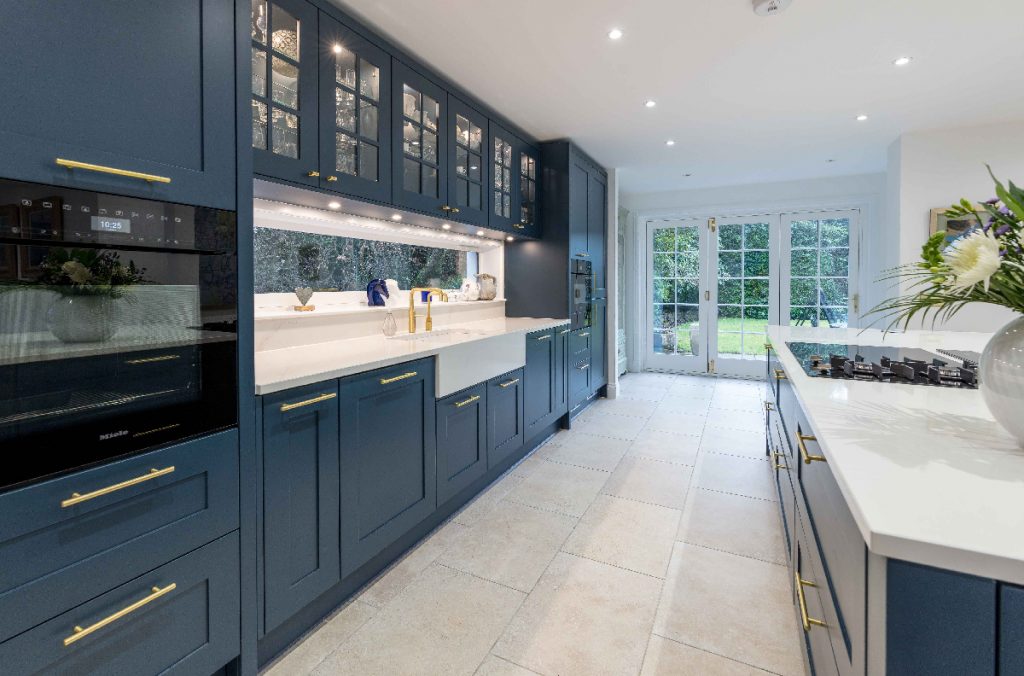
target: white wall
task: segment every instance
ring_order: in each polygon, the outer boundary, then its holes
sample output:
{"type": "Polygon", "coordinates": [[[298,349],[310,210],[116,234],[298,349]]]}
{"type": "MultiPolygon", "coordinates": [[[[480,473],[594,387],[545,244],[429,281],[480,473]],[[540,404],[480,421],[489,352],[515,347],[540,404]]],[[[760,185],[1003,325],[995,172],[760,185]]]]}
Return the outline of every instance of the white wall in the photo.
{"type": "MultiPolygon", "coordinates": [[[[947,206],[961,198],[979,202],[994,196],[993,185],[985,167],[988,162],[999,179],[1024,183],[1024,120],[1015,122],[975,127],[905,133],[889,147],[888,162],[889,195],[887,201],[884,237],[887,241],[889,264],[913,262],[918,259],[920,248],[928,236],[929,216],[931,208],[947,206]]],[[[1014,317],[1013,312],[997,306],[975,305],[967,307],[951,321],[936,327],[949,330],[994,331],[1014,317]]]]}

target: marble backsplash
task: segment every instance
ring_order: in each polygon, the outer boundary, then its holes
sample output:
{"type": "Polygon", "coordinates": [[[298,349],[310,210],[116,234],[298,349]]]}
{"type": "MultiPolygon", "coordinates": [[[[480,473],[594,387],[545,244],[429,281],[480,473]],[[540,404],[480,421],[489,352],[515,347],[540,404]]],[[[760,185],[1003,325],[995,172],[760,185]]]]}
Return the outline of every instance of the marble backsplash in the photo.
{"type": "Polygon", "coordinates": [[[467,273],[467,256],[477,255],[458,250],[257,227],[254,232],[255,266],[255,293],[289,293],[300,286],[341,291],[364,291],[369,281],[375,278],[391,278],[397,280],[401,288],[420,286],[437,286],[443,288],[458,288],[467,273]]]}

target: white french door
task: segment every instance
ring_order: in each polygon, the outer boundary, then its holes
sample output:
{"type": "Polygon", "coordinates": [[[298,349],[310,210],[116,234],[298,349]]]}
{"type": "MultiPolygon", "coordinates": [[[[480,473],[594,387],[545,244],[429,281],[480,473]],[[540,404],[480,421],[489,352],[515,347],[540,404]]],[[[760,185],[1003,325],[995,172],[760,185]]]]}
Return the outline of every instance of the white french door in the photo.
{"type": "Polygon", "coordinates": [[[705,373],[752,378],[764,375],[766,326],[781,324],[844,327],[857,324],[857,274],[858,210],[781,213],[739,217],[647,221],[645,234],[647,303],[644,369],[705,373]]]}

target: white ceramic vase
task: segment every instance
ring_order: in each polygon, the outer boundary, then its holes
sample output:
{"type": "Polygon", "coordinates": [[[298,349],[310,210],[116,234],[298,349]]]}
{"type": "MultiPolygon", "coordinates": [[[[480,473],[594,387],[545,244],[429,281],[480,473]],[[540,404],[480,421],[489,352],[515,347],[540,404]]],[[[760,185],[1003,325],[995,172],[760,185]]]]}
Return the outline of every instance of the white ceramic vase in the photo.
{"type": "Polygon", "coordinates": [[[1024,317],[1018,317],[1007,324],[995,333],[984,349],[980,365],[980,388],[987,406],[997,421],[1005,428],[1024,446],[1024,317]]]}
{"type": "Polygon", "coordinates": [[[47,319],[50,332],[64,343],[103,342],[113,337],[118,328],[115,318],[115,301],[107,296],[95,295],[69,295],[58,298],[49,311],[47,319]]]}

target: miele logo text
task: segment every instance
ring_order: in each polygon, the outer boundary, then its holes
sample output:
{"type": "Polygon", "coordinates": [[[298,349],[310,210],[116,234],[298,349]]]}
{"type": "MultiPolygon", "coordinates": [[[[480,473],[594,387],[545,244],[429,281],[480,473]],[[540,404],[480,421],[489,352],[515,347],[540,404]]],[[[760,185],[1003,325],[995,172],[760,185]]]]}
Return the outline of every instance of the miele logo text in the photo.
{"type": "Polygon", "coordinates": [[[125,436],[129,434],[129,430],[120,430],[118,431],[101,434],[99,436],[99,440],[102,441],[120,437],[125,436]]]}

